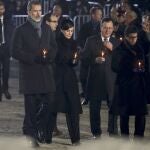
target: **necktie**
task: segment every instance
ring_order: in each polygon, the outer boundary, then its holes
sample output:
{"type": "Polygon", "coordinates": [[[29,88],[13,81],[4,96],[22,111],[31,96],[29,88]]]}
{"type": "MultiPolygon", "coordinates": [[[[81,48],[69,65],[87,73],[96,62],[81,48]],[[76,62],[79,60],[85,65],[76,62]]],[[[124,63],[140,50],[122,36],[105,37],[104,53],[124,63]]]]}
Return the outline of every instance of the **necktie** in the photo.
{"type": "Polygon", "coordinates": [[[1,27],[0,25],[1,29],[1,44],[4,44],[5,42],[4,27],[3,19],[1,17],[0,21],[1,27]]]}
{"type": "Polygon", "coordinates": [[[108,42],[108,38],[104,38],[104,41],[102,42],[108,42]]]}

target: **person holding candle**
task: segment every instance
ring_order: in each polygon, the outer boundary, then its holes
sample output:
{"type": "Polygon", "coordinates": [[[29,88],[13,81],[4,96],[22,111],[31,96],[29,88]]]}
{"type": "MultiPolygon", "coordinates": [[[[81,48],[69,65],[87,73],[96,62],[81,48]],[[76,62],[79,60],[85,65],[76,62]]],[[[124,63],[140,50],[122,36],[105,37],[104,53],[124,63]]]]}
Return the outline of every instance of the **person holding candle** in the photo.
{"type": "MultiPolygon", "coordinates": [[[[49,132],[51,128],[50,125],[53,117],[50,111],[51,109],[51,104],[54,100],[55,92],[56,88],[55,87],[55,83],[53,71],[53,66],[57,50],[57,46],[56,42],[52,37],[50,33],[49,26],[46,24],[42,24],[42,9],[41,11],[42,6],[39,0],[33,0],[28,2],[27,9],[28,14],[27,21],[22,25],[16,28],[13,38],[12,45],[12,56],[19,61],[20,72],[19,73],[19,80],[20,84],[19,85],[20,93],[24,94],[25,112],[25,116],[23,126],[23,134],[30,138],[31,138],[31,142],[33,147],[39,147],[38,142],[42,142],[49,143],[50,141],[49,132]]],[[[57,17],[56,20],[57,22],[57,17]]]]}
{"type": "Polygon", "coordinates": [[[79,56],[77,47],[76,43],[73,39],[74,25],[72,20],[68,19],[63,19],[60,25],[61,33],[57,40],[58,49],[55,61],[56,62],[55,71],[56,91],[56,97],[53,106],[53,111],[56,115],[58,111],[66,114],[66,118],[68,129],[72,144],[79,144],[80,139],[79,122],[79,114],[83,112],[82,111],[80,100],[78,85],[78,82],[76,74],[74,68],[78,63],[79,56]]]}
{"type": "Polygon", "coordinates": [[[139,37],[137,28],[133,25],[131,25],[126,27],[124,35],[124,41],[113,51],[112,58],[112,69],[117,75],[116,84],[118,88],[116,93],[115,94],[114,98],[116,102],[117,105],[118,103],[118,112],[116,112],[112,110],[114,113],[118,113],[120,116],[120,121],[121,135],[127,137],[129,137],[129,116],[135,116],[135,127],[134,136],[137,137],[142,137],[144,136],[145,124],[145,116],[147,113],[147,93],[146,88],[147,80],[146,76],[148,72],[147,68],[146,58],[147,52],[141,47],[140,42],[137,41],[138,37],[139,37]]]}
{"type": "MultiPolygon", "coordinates": [[[[87,97],[89,101],[90,115],[90,119],[91,131],[93,135],[94,138],[100,137],[102,131],[101,130],[101,120],[100,113],[101,101],[103,100],[107,100],[109,108],[110,110],[111,106],[113,94],[114,89],[115,73],[112,72],[110,64],[111,64],[111,55],[113,50],[119,43],[119,41],[113,37],[111,35],[113,31],[113,22],[111,18],[104,18],[102,19],[100,28],[101,32],[97,35],[89,37],[86,42],[83,53],[81,55],[81,60],[85,65],[86,66],[84,67],[89,66],[89,70],[86,88],[86,97],[87,97]]],[[[118,134],[117,121],[117,116],[112,115],[109,111],[108,128],[109,135],[114,135],[118,134]]]]}

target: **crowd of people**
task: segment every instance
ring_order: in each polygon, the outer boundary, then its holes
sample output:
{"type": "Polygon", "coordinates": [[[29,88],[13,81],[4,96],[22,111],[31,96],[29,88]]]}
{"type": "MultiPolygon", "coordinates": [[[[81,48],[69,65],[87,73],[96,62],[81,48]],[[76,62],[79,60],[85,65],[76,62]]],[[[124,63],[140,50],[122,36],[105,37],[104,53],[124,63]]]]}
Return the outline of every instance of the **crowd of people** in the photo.
{"type": "Polygon", "coordinates": [[[100,138],[102,133],[100,112],[102,100],[106,100],[108,107],[108,130],[109,136],[117,136],[129,138],[130,134],[129,127],[129,116],[135,116],[135,126],[134,137],[143,139],[146,121],[145,117],[148,112],[147,105],[150,101],[150,97],[149,93],[150,87],[150,57],[149,53],[150,47],[150,15],[144,15],[141,19],[136,9],[127,3],[119,8],[112,7],[110,17],[103,16],[103,7],[92,7],[89,12],[92,20],[82,25],[77,40],[73,39],[74,27],[74,22],[69,18],[62,17],[62,10],[61,6],[57,4],[46,14],[42,18],[42,5],[40,1],[36,0],[28,1],[27,10],[27,21],[23,24],[15,29],[12,23],[10,23],[8,18],[5,18],[5,4],[0,0],[0,57],[2,80],[0,84],[0,99],[2,102],[2,93],[10,100],[11,96],[8,90],[9,64],[10,56],[19,61],[19,92],[24,95],[24,99],[25,115],[23,125],[23,134],[30,138],[33,147],[39,147],[41,143],[52,144],[53,131],[57,130],[57,112],[65,113],[69,133],[72,145],[76,145],[80,144],[80,125],[79,127],[80,115],[83,112],[81,104],[85,105],[89,104],[90,126],[93,139],[100,138]],[[80,75],[79,80],[74,68],[79,65],[80,75]],[[83,94],[79,94],[78,80],[81,82],[83,94]],[[120,125],[117,124],[118,117],[120,117],[120,125]],[[119,134],[118,126],[120,126],[121,136],[119,134]]]}

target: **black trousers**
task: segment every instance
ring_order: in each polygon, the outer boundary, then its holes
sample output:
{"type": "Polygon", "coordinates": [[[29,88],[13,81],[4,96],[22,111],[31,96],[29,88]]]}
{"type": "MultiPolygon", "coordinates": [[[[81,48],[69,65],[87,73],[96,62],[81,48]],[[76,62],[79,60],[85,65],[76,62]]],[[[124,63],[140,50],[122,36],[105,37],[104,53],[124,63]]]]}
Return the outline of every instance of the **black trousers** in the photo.
{"type": "Polygon", "coordinates": [[[46,94],[26,94],[24,95],[25,111],[25,116],[23,126],[23,132],[24,134],[33,138],[38,138],[38,134],[39,132],[43,134],[43,138],[47,138],[48,135],[49,137],[50,125],[49,127],[51,119],[51,114],[49,109],[50,105],[50,101],[52,101],[54,97],[54,94],[52,93],[48,93],[46,94]]]}
{"type": "Polygon", "coordinates": [[[1,83],[2,85],[1,86],[3,90],[3,91],[7,91],[8,89],[8,83],[10,68],[10,58],[7,56],[1,56],[0,59],[0,78],[1,76],[0,80],[1,78],[1,83]]]}
{"type": "Polygon", "coordinates": [[[100,114],[101,104],[101,100],[97,98],[92,98],[94,99],[90,100],[89,106],[90,112],[90,121],[91,131],[93,135],[100,135],[102,131],[101,130],[101,118],[100,114]]]}
{"type": "MultiPolygon", "coordinates": [[[[79,119],[79,114],[66,113],[66,120],[69,133],[70,137],[72,143],[78,142],[80,139],[79,119]]],[[[51,142],[52,138],[52,134],[55,126],[57,113],[51,113],[51,118],[50,116],[51,120],[49,126],[50,126],[49,135],[49,139],[51,142]]]]}
{"type": "MultiPolygon", "coordinates": [[[[145,116],[146,115],[138,115],[136,116],[135,117],[135,127],[134,136],[137,137],[142,137],[144,136],[145,126],[146,121],[145,116]]],[[[127,137],[129,136],[129,116],[120,116],[120,123],[121,135],[127,137]]]]}

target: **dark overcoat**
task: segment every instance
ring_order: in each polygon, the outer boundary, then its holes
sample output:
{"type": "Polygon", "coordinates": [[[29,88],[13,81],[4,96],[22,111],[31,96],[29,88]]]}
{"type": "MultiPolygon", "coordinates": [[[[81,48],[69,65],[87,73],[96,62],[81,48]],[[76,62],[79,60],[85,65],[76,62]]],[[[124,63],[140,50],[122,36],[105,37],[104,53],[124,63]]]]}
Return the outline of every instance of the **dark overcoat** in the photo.
{"type": "Polygon", "coordinates": [[[118,105],[118,110],[112,109],[112,112],[117,113],[121,115],[145,115],[147,112],[147,106],[146,83],[147,69],[143,72],[135,72],[135,64],[136,64],[138,59],[139,59],[143,60],[145,68],[146,69],[145,53],[144,52],[139,46],[133,46],[131,47],[127,42],[123,42],[120,46],[115,49],[112,56],[112,70],[117,73],[116,86],[116,94],[115,92],[114,98],[115,106],[118,105]]]}
{"type": "MultiPolygon", "coordinates": [[[[14,29],[14,26],[10,18],[9,18],[5,16],[4,17],[3,23],[4,25],[4,31],[5,45],[4,43],[1,47],[0,45],[0,57],[10,57],[11,53],[10,49],[12,37],[14,29]]],[[[1,36],[2,32],[0,32],[0,33],[0,38],[2,35],[1,36]]]]}
{"type": "Polygon", "coordinates": [[[35,28],[31,25],[31,23],[27,21],[27,22],[16,29],[13,39],[12,50],[12,54],[15,59],[19,60],[19,76],[20,92],[26,94],[38,94],[42,93],[55,92],[55,85],[53,72],[52,65],[54,61],[56,55],[57,45],[55,39],[52,34],[52,32],[48,26],[46,24],[42,26],[42,34],[40,38],[35,28]],[[39,64],[35,62],[35,59],[42,49],[47,49],[48,51],[48,58],[50,63],[48,64],[39,64]]]}
{"type": "MultiPolygon", "coordinates": [[[[93,99],[91,98],[106,99],[104,100],[109,99],[111,102],[111,100],[113,96],[114,83],[116,76],[116,75],[111,69],[111,53],[113,53],[109,50],[106,50],[106,54],[105,57],[106,61],[105,62],[101,64],[97,64],[95,61],[96,57],[101,56],[101,52],[103,49],[103,43],[100,35],[96,35],[87,39],[84,49],[84,51],[82,54],[82,63],[84,63],[84,66],[89,66],[89,74],[87,74],[88,78],[87,85],[87,98],[89,101],[93,99]]],[[[113,44],[114,49],[119,43],[115,38],[111,37],[109,41],[113,44]]]]}
{"type": "Polygon", "coordinates": [[[74,40],[73,39],[67,40],[61,33],[59,37],[57,40],[58,47],[58,51],[56,57],[55,79],[56,83],[56,97],[54,107],[57,109],[54,109],[54,111],[61,112],[81,113],[82,111],[79,94],[78,83],[77,77],[74,69],[74,65],[72,63],[73,58],[74,54],[77,50],[76,44],[74,40]]]}

